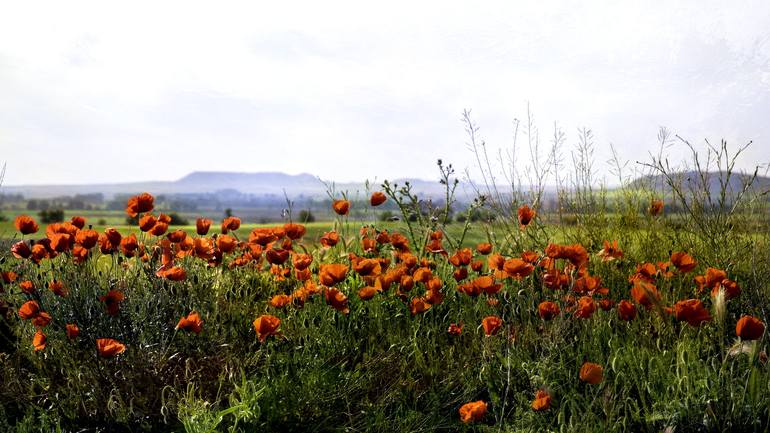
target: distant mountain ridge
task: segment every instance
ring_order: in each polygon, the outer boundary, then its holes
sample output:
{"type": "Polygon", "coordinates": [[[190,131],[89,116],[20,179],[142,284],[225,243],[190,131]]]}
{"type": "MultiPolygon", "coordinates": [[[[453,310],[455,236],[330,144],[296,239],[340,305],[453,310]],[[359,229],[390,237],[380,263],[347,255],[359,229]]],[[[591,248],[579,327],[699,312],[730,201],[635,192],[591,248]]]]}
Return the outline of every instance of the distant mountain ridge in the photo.
{"type": "MultiPolygon", "coordinates": [[[[305,173],[293,175],[280,172],[249,172],[195,171],[175,181],[155,181],[120,183],[110,183],[79,185],[0,185],[0,193],[11,194],[22,194],[26,198],[43,199],[80,194],[103,193],[107,199],[122,194],[134,194],[146,191],[155,194],[178,194],[211,193],[225,190],[260,196],[283,195],[284,191],[291,197],[302,196],[323,198],[326,194],[326,186],[318,177],[305,173]]],[[[415,192],[423,196],[436,197],[443,195],[444,187],[437,181],[418,179],[396,179],[391,181],[402,185],[406,180],[411,183],[415,192]]],[[[335,188],[339,191],[363,191],[365,183],[361,182],[335,183],[335,188]]],[[[376,190],[380,184],[376,184],[371,187],[376,190]]]]}

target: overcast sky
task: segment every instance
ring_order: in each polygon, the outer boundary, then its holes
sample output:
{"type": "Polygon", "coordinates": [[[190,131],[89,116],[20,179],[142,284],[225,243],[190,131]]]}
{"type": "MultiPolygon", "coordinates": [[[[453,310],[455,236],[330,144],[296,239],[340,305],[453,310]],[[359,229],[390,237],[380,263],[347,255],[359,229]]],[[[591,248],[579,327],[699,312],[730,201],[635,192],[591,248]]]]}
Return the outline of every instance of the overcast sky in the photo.
{"type": "MultiPolygon", "coordinates": [[[[530,2],[509,1],[329,2],[121,2],[10,2],[0,5],[0,162],[7,161],[6,184],[80,183],[175,179],[195,170],[306,172],[339,181],[403,177],[436,178],[435,160],[440,157],[461,169],[472,165],[460,114],[470,108],[490,148],[510,147],[514,118],[525,119],[529,103],[546,145],[556,122],[567,134],[567,147],[576,143],[578,126],[592,128],[597,146],[597,169],[605,170],[611,142],[626,160],[644,159],[655,146],[658,127],[663,125],[699,144],[706,138],[740,144],[754,139],[743,167],[770,161],[770,2],[657,2],[530,2]]],[[[682,156],[682,145],[670,148],[673,160],[682,156]]]]}

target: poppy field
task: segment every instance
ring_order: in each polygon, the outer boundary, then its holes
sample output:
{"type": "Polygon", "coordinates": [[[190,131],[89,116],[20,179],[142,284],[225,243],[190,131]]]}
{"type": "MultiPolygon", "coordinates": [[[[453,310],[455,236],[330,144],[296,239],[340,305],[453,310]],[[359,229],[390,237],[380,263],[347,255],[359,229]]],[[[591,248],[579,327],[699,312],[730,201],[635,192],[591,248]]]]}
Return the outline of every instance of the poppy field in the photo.
{"type": "MultiPolygon", "coordinates": [[[[172,431],[176,432],[333,431],[763,431],[770,429],[770,368],[767,362],[767,327],[770,289],[770,237],[766,198],[742,196],[733,202],[698,211],[699,196],[650,189],[619,194],[611,206],[579,206],[601,198],[576,191],[562,200],[572,206],[567,216],[545,209],[537,195],[507,197],[494,220],[449,224],[439,211],[392,223],[350,221],[351,202],[340,192],[331,204],[336,217],[327,230],[309,236],[306,226],[292,221],[243,231],[237,215],[219,220],[197,218],[194,231],[169,228],[167,215],[156,210],[152,193],[138,194],[127,201],[125,215],[139,218],[135,231],[95,230],[85,217],[44,225],[26,214],[14,217],[15,236],[1,259],[0,320],[0,431],[172,431]],[[668,211],[677,202],[685,210],[668,211]]],[[[392,200],[406,214],[418,198],[388,182],[372,192],[366,205],[374,208],[392,200]]]]}

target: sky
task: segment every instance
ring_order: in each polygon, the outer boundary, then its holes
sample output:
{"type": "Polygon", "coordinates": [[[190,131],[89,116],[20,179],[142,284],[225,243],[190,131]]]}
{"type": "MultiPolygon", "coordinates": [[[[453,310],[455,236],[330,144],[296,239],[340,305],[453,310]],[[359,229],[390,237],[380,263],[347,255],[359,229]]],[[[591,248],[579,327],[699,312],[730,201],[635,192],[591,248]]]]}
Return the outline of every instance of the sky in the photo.
{"type": "MultiPolygon", "coordinates": [[[[598,177],[609,177],[610,142],[631,170],[658,148],[657,133],[662,125],[704,150],[704,139],[717,143],[723,138],[735,146],[754,140],[738,164],[743,169],[770,162],[770,1],[617,2],[425,1],[358,2],[204,2],[186,1],[142,2],[4,2],[0,8],[0,162],[8,164],[4,184],[74,184],[176,179],[198,170],[304,172],[341,182],[403,177],[436,178],[438,157],[477,177],[461,115],[468,108],[492,154],[516,148],[517,176],[530,170],[523,122],[532,115],[542,149],[548,148],[555,126],[565,132],[564,162],[569,162],[581,127],[592,129],[598,177]],[[520,123],[518,140],[512,140],[517,119],[520,123]]],[[[673,162],[686,157],[686,145],[675,141],[665,151],[673,162]]]]}

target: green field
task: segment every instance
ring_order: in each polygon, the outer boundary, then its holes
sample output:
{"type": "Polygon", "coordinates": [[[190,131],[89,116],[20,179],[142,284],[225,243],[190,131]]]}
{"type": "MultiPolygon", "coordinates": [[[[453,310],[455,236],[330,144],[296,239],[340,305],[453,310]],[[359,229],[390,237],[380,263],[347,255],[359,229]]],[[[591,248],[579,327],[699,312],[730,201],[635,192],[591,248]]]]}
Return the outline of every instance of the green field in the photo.
{"type": "MultiPolygon", "coordinates": [[[[770,307],[770,238],[764,206],[733,213],[650,215],[642,204],[623,210],[539,215],[524,228],[517,219],[442,225],[438,221],[371,223],[339,217],[333,221],[310,223],[279,264],[285,239],[272,239],[254,255],[250,244],[231,251],[214,241],[212,250],[177,255],[181,248],[127,226],[122,212],[82,212],[100,233],[109,225],[124,234],[135,233],[145,248],[142,254],[93,250],[82,260],[75,260],[75,247],[36,262],[2,253],[0,270],[17,276],[3,285],[0,358],[0,431],[161,431],[166,432],[341,431],[651,431],[767,431],[770,427],[770,372],[767,361],[767,336],[738,338],[737,322],[747,314],[767,324],[770,307]],[[393,241],[364,252],[361,224],[407,236],[410,253],[393,241]],[[697,262],[691,271],[666,263],[675,251],[687,251],[697,262]],[[503,268],[475,250],[477,243],[489,241],[504,258],[503,268]],[[299,279],[297,259],[305,252],[312,260],[307,270],[317,294],[299,279]],[[51,320],[35,324],[42,316],[21,317],[22,304],[35,300],[51,320]],[[175,327],[192,311],[204,320],[199,334],[175,327]],[[601,259],[605,241],[617,240],[623,254],[608,262],[601,259]],[[326,249],[317,243],[322,234],[333,229],[342,236],[338,245],[326,249]],[[601,366],[602,374],[590,384],[580,373],[586,361],[601,366]],[[726,273],[699,290],[695,275],[710,275],[709,267],[726,273]],[[481,400],[486,411],[464,420],[462,406],[481,400]],[[97,341],[107,338],[119,341],[120,353],[99,352],[97,341]],[[164,260],[186,272],[184,278],[174,279],[162,273],[164,260]],[[268,315],[281,321],[277,329],[254,325],[268,315]],[[637,313],[630,321],[618,310],[623,300],[637,313]],[[553,318],[539,311],[545,301],[559,307],[553,318]],[[56,280],[67,290],[61,297],[48,288],[56,280]],[[32,347],[37,332],[46,335],[45,347],[32,347]],[[344,264],[346,271],[335,277],[328,264],[344,264]],[[534,253],[531,265],[518,259],[525,250],[534,253]],[[537,393],[548,396],[548,405],[534,405],[537,393]],[[500,319],[499,329],[485,324],[488,317],[500,319]],[[67,335],[67,324],[79,327],[78,336],[67,335]],[[120,291],[122,301],[104,297],[111,291],[120,291]],[[469,246],[467,263],[456,252],[469,246]],[[452,324],[463,326],[460,334],[448,332],[452,324]],[[485,277],[500,286],[484,285],[485,277]]],[[[280,226],[243,224],[234,236],[246,242],[252,229],[280,226]]],[[[9,214],[0,238],[20,240],[9,214]]],[[[180,228],[196,239],[194,226],[170,227],[169,232],[180,228]]],[[[46,237],[44,226],[24,239],[46,237]]],[[[210,234],[223,239],[216,221],[210,234]]]]}

